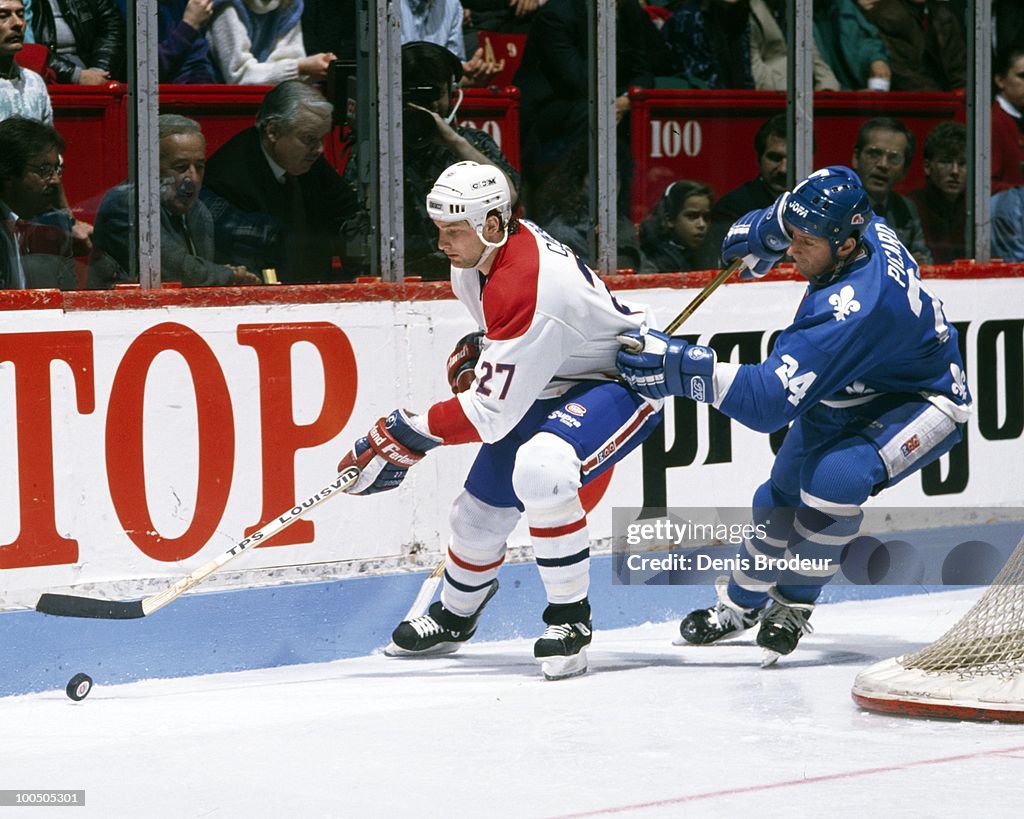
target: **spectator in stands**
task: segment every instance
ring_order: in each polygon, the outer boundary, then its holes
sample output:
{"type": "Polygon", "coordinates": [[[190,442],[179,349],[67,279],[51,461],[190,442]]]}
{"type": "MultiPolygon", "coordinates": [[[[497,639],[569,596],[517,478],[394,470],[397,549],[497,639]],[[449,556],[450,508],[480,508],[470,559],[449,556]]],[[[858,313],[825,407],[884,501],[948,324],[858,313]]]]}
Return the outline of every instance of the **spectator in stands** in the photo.
{"type": "Polygon", "coordinates": [[[0,236],[3,247],[0,257],[0,289],[16,289],[54,287],[69,289],[75,286],[71,233],[65,226],[39,224],[28,221],[56,208],[61,194],[60,180],[63,172],[61,153],[65,144],[59,133],[49,124],[15,116],[0,123],[0,236]]]}
{"type": "MultiPolygon", "coordinates": [[[[160,178],[161,280],[181,282],[184,286],[241,285],[259,284],[262,280],[242,266],[214,263],[214,227],[211,215],[199,198],[206,166],[206,144],[199,123],[179,115],[160,115],[158,122],[160,178]]],[[[99,208],[93,240],[94,246],[89,268],[89,288],[108,288],[119,282],[135,281],[130,276],[129,226],[132,195],[128,182],[107,191],[99,208]]]]}
{"type": "Polygon", "coordinates": [[[401,0],[399,8],[401,16],[401,33],[403,43],[427,41],[443,47],[457,56],[463,62],[462,81],[463,86],[486,86],[491,79],[504,68],[504,62],[485,59],[482,49],[477,48],[470,59],[466,59],[463,28],[464,9],[458,0],[401,0]]]}
{"type": "Polygon", "coordinates": [[[871,202],[875,214],[885,220],[919,264],[932,264],[932,256],[924,237],[920,216],[912,200],[892,190],[904,177],[913,159],[915,142],[912,132],[898,119],[887,117],[878,117],[865,122],[859,130],[853,152],[852,166],[859,176],[871,202]]]}
{"type": "Polygon", "coordinates": [[[356,59],[357,37],[356,0],[305,0],[301,21],[304,46],[307,54],[324,53],[334,53],[339,59],[353,63],[356,59]]]}
{"type": "Polygon", "coordinates": [[[689,180],[679,180],[670,184],[649,215],[640,225],[640,246],[644,259],[640,268],[641,272],[680,272],[711,269],[717,266],[718,248],[712,248],[707,241],[712,203],[711,190],[706,184],[689,180]]]}
{"type": "Polygon", "coordinates": [[[992,107],[992,240],[991,251],[993,256],[1008,261],[1024,261],[1024,165],[1024,42],[997,54],[993,66],[994,83],[998,92],[992,107]]]}
{"type": "Polygon", "coordinates": [[[709,244],[715,248],[720,247],[725,234],[734,222],[749,211],[770,206],[781,193],[788,190],[787,176],[788,156],[786,114],[782,113],[772,116],[761,125],[755,134],[753,143],[758,165],[758,175],[720,197],[712,208],[709,244]]]}
{"type": "MultiPolygon", "coordinates": [[[[45,82],[38,73],[18,64],[14,57],[22,50],[27,29],[24,16],[24,6],[21,0],[0,0],[0,120],[16,117],[22,117],[53,125],[52,106],[45,82]]],[[[86,255],[91,248],[92,225],[74,218],[68,203],[61,179],[58,179],[58,195],[53,209],[34,215],[30,221],[38,223],[36,245],[40,236],[59,236],[61,242],[67,234],[72,237],[75,255],[86,255]]],[[[23,234],[28,230],[23,225],[23,234]]]]}
{"type": "Polygon", "coordinates": [[[438,176],[449,166],[460,161],[469,160],[499,168],[508,181],[513,203],[517,200],[521,179],[492,138],[482,131],[457,124],[454,119],[463,94],[458,85],[462,74],[462,63],[454,53],[434,43],[422,41],[406,43],[402,48],[403,97],[406,103],[404,114],[404,185],[405,261],[410,273],[429,279],[448,279],[450,271],[450,261],[437,247],[437,229],[425,211],[423,203],[438,176]]]}
{"type": "MultiPolygon", "coordinates": [[[[550,235],[570,248],[579,258],[592,267],[597,267],[597,259],[592,251],[592,240],[597,230],[591,217],[589,207],[590,185],[589,162],[589,140],[578,140],[545,181],[543,199],[550,207],[539,223],[550,235]]],[[[639,270],[643,264],[635,225],[630,221],[626,212],[628,204],[619,196],[617,212],[617,244],[616,265],[618,269],[639,270]]],[[[620,145],[619,153],[625,149],[620,145]]]]}
{"type": "Polygon", "coordinates": [[[754,89],[750,60],[750,0],[685,0],[659,30],[671,53],[674,65],[673,74],[682,79],[686,86],[701,88],[754,89]]]}
{"type": "Polygon", "coordinates": [[[1024,42],[995,55],[993,62],[993,80],[997,93],[991,111],[992,151],[992,192],[996,194],[1009,188],[1024,184],[1024,42]]]}
{"type": "MultiPolygon", "coordinates": [[[[755,90],[787,90],[787,46],[783,32],[785,9],[784,0],[750,0],[750,49],[751,69],[755,90]]],[[[839,90],[839,82],[829,66],[822,58],[816,47],[813,47],[813,86],[815,90],[839,90]]]]}
{"type": "Polygon", "coordinates": [[[207,84],[216,82],[209,52],[209,46],[203,32],[213,13],[213,0],[173,0],[158,3],[158,39],[159,79],[161,83],[184,84],[207,84]]]}
{"type": "Polygon", "coordinates": [[[916,205],[921,219],[925,239],[935,263],[944,264],[966,257],[965,243],[967,162],[966,157],[966,130],[963,124],[955,122],[944,122],[932,128],[924,142],[923,148],[925,184],[909,194],[916,205]]]}
{"type": "Polygon", "coordinates": [[[1024,5],[1018,0],[993,0],[992,15],[992,21],[994,32],[995,54],[1007,52],[1011,47],[1024,45],[1024,5]]]}
{"type": "Polygon", "coordinates": [[[53,120],[52,106],[43,78],[36,72],[18,65],[14,57],[23,49],[26,31],[25,10],[22,0],[0,0],[0,120],[16,116],[32,119],[51,124],[53,120]]]}
{"type": "MultiPolygon", "coordinates": [[[[209,46],[203,32],[212,15],[214,0],[167,0],[158,4],[158,66],[160,82],[174,84],[208,84],[217,82],[209,54],[209,46]]],[[[127,0],[117,0],[118,6],[123,15],[127,16],[127,0]]]]}
{"type": "Polygon", "coordinates": [[[864,14],[863,10],[878,0],[814,0],[813,17],[815,43],[819,51],[832,70],[843,90],[860,90],[865,89],[887,91],[891,86],[891,71],[888,55],[877,28],[864,14]]]}
{"type": "Polygon", "coordinates": [[[548,0],[462,0],[461,4],[465,12],[463,23],[463,31],[466,53],[474,53],[479,46],[478,32],[494,32],[506,34],[528,34],[536,11],[548,0]]]}
{"type": "Polygon", "coordinates": [[[966,75],[966,46],[962,24],[946,3],[935,0],[878,0],[875,4],[865,10],[866,17],[877,26],[890,58],[892,77],[891,87],[893,91],[947,91],[964,87],[966,75]]]}
{"type": "Polygon", "coordinates": [[[35,42],[45,45],[50,49],[48,67],[54,72],[57,82],[87,85],[98,85],[112,80],[123,81],[125,76],[126,33],[124,19],[114,0],[33,0],[32,26],[35,42]]]}
{"type": "Polygon", "coordinates": [[[308,55],[304,47],[301,20],[303,9],[302,0],[214,0],[214,14],[207,34],[213,66],[221,82],[232,84],[274,84],[293,79],[301,79],[311,82],[325,81],[330,63],[337,58],[331,51],[308,55]]]}
{"type": "MultiPolygon", "coordinates": [[[[535,192],[572,145],[588,134],[589,112],[588,97],[588,73],[587,0],[550,0],[537,13],[527,41],[523,59],[514,81],[521,91],[521,139],[524,181],[528,193],[535,192]]],[[[635,0],[619,0],[616,4],[616,96],[614,100],[618,140],[628,146],[629,87],[652,87],[655,75],[671,74],[671,56],[652,21],[635,0]]],[[[527,198],[527,211],[536,217],[544,211],[544,204],[527,198]]],[[[620,168],[623,189],[629,191],[629,168],[620,168]]]]}
{"type": "Polygon", "coordinates": [[[333,268],[333,257],[340,254],[345,237],[366,233],[368,224],[354,189],[339,176],[323,156],[323,142],[331,127],[333,106],[315,89],[298,80],[288,80],[267,92],[256,115],[256,124],[236,135],[209,158],[202,195],[215,220],[217,260],[245,265],[250,270],[276,269],[279,280],[285,283],[338,281],[352,278],[358,271],[350,266],[337,273],[333,268]]]}

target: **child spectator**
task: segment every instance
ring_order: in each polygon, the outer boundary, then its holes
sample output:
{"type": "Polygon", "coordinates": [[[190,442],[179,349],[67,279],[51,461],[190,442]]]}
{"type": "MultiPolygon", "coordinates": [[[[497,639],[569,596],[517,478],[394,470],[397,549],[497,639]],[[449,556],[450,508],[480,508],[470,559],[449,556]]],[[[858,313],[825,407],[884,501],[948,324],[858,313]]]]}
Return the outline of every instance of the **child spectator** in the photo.
{"type": "Polygon", "coordinates": [[[639,226],[640,246],[643,257],[640,272],[679,272],[710,269],[717,267],[718,249],[707,242],[712,202],[711,190],[706,184],[689,180],[679,180],[670,184],[649,215],[639,226]]]}

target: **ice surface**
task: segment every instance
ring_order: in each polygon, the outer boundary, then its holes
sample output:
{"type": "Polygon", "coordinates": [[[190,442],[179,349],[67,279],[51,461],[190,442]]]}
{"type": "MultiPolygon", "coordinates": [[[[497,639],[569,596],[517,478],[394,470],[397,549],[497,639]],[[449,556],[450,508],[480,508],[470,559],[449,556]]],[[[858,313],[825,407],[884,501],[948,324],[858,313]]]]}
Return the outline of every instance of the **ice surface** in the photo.
{"type": "Polygon", "coordinates": [[[3,751],[0,788],[86,789],[86,807],[66,815],[78,817],[452,817],[677,816],[842,817],[1020,816],[1024,799],[1024,727],[905,719],[861,712],[850,700],[850,687],[856,672],[876,660],[911,650],[939,636],[981,593],[969,590],[819,606],[812,619],[816,630],[774,668],[759,669],[761,651],[750,641],[702,648],[673,646],[676,621],[595,633],[588,676],[557,682],[544,682],[527,640],[473,643],[449,658],[407,660],[376,656],[254,671],[96,687],[86,700],[75,704],[60,691],[0,698],[3,751]]]}

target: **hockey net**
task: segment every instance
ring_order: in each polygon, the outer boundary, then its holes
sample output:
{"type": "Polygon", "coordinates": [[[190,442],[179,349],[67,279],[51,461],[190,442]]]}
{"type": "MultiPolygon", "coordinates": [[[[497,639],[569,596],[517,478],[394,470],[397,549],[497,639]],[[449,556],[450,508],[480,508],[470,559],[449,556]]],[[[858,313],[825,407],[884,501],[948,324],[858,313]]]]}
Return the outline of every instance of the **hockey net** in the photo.
{"type": "Polygon", "coordinates": [[[852,689],[853,700],[865,709],[902,715],[1024,722],[1024,542],[1023,538],[1002,569],[979,600],[945,635],[919,651],[877,663],[858,674],[852,689]]]}

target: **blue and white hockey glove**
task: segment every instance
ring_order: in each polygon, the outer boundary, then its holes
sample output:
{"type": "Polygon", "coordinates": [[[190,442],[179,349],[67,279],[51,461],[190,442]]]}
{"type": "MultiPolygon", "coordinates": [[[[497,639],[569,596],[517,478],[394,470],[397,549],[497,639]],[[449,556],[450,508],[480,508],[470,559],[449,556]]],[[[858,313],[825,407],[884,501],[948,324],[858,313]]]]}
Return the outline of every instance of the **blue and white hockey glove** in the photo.
{"type": "Polygon", "coordinates": [[[722,257],[725,262],[729,262],[736,258],[747,257],[747,266],[751,273],[756,277],[764,276],[784,255],[792,240],[783,222],[782,216],[789,193],[782,193],[769,208],[751,211],[735,222],[726,235],[722,247],[722,257]]]}
{"type": "Polygon", "coordinates": [[[640,394],[650,398],[665,398],[671,396],[684,396],[697,401],[710,403],[714,401],[714,371],[716,360],[715,352],[710,347],[689,344],[685,340],[668,336],[660,331],[647,329],[639,331],[629,331],[616,337],[623,346],[617,355],[616,364],[620,374],[626,384],[640,394]]]}
{"type": "Polygon", "coordinates": [[[396,409],[386,417],[378,419],[366,435],[355,442],[352,449],[341,461],[338,466],[339,472],[355,464],[360,470],[360,478],[346,492],[357,495],[367,495],[396,488],[400,485],[409,469],[423,458],[425,453],[440,444],[439,440],[421,433],[410,422],[410,417],[404,410],[396,409]]]}

